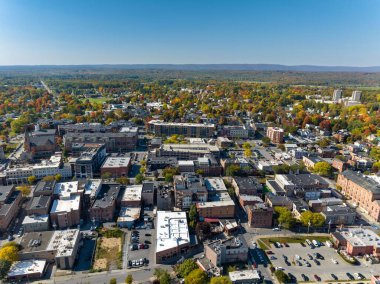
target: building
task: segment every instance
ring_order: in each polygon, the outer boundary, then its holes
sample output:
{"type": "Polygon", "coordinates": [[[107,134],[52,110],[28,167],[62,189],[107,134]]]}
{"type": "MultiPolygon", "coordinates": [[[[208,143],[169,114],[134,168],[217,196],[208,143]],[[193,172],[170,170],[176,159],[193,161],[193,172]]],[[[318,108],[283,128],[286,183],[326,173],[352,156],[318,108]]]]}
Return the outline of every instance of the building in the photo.
{"type": "Polygon", "coordinates": [[[50,217],[53,228],[57,227],[62,229],[77,225],[80,223],[80,214],[81,206],[80,208],[81,197],[78,195],[70,195],[70,197],[62,199],[58,199],[54,200],[50,213],[50,217]]]}
{"type": "Polygon", "coordinates": [[[25,216],[24,221],[23,219],[22,225],[24,229],[24,232],[32,232],[45,231],[49,230],[49,215],[45,214],[47,215],[35,215],[25,216]]]}
{"type": "Polygon", "coordinates": [[[44,195],[40,195],[36,197],[32,197],[32,198],[29,202],[26,208],[26,214],[29,215],[45,215],[49,214],[52,197],[50,196],[44,195]]]}
{"type": "Polygon", "coordinates": [[[113,156],[106,158],[106,159],[100,169],[101,176],[105,175],[106,173],[110,174],[110,177],[115,178],[121,177],[123,176],[127,177],[130,169],[131,163],[131,161],[129,157],[112,157],[113,156]]]}
{"type": "Polygon", "coordinates": [[[190,160],[179,160],[178,163],[178,169],[180,173],[191,173],[195,172],[195,168],[194,161],[190,160]]]}
{"type": "Polygon", "coordinates": [[[335,91],[334,89],[332,100],[335,102],[339,102],[342,97],[342,90],[340,89],[336,89],[335,91]]]}
{"type": "Polygon", "coordinates": [[[235,204],[227,192],[221,192],[213,195],[209,199],[209,201],[205,202],[196,202],[196,206],[199,217],[204,218],[234,218],[235,214],[235,204]]]}
{"type": "Polygon", "coordinates": [[[248,259],[248,253],[249,249],[244,239],[241,239],[237,237],[234,237],[226,239],[213,241],[209,243],[205,243],[204,248],[205,257],[210,260],[211,263],[216,267],[220,267],[226,264],[230,263],[241,262],[246,263],[248,259]]]}
{"type": "Polygon", "coordinates": [[[251,176],[249,177],[234,177],[232,181],[232,186],[234,187],[236,195],[261,195],[263,190],[263,186],[262,185],[257,178],[251,176]]]}
{"type": "Polygon", "coordinates": [[[19,254],[21,260],[28,260],[43,259],[50,263],[55,262],[58,269],[71,269],[74,264],[78,249],[80,240],[80,231],[77,229],[71,229],[69,230],[62,230],[25,233],[21,240],[20,244],[22,248],[19,254]]]}
{"type": "Polygon", "coordinates": [[[373,219],[378,222],[380,221],[380,183],[378,179],[374,176],[366,176],[359,172],[355,172],[350,170],[347,170],[338,175],[337,186],[341,187],[341,192],[345,195],[351,198],[351,201],[364,210],[373,219]]]}
{"type": "Polygon", "coordinates": [[[258,203],[263,203],[263,200],[258,196],[252,195],[248,195],[242,194],[238,196],[238,198],[239,202],[243,209],[244,208],[248,205],[254,205],[258,203]]]}
{"type": "Polygon", "coordinates": [[[346,162],[341,160],[341,159],[334,158],[332,162],[332,167],[338,170],[340,173],[346,170],[347,168],[347,164],[346,162]]]}
{"type": "Polygon", "coordinates": [[[47,176],[61,175],[62,178],[72,178],[72,172],[71,168],[68,164],[64,164],[62,158],[61,153],[56,153],[47,160],[43,160],[39,163],[35,164],[17,165],[10,167],[4,171],[6,176],[6,180],[8,184],[24,184],[28,182],[27,179],[31,176],[35,176],[39,180],[47,176]]]}
{"type": "Polygon", "coordinates": [[[55,183],[53,191],[53,194],[54,198],[65,199],[71,198],[69,197],[73,195],[78,195],[82,196],[84,191],[83,187],[79,187],[79,182],[77,181],[70,181],[66,182],[63,182],[55,183]]]}
{"type": "Polygon", "coordinates": [[[258,270],[240,270],[236,271],[233,271],[228,273],[230,279],[233,284],[257,284],[262,282],[262,280],[260,274],[258,270]]]}
{"type": "Polygon", "coordinates": [[[249,205],[245,207],[245,211],[247,212],[248,218],[248,223],[250,227],[255,228],[271,228],[272,226],[273,212],[273,208],[269,207],[268,207],[263,203],[258,203],[253,205],[249,205]]]}
{"type": "Polygon", "coordinates": [[[321,177],[317,175],[313,174],[276,174],[274,180],[267,180],[266,184],[271,191],[276,195],[286,195],[290,197],[295,196],[307,200],[312,200],[320,198],[321,194],[321,190],[329,188],[329,184],[321,177]]]}
{"type": "Polygon", "coordinates": [[[325,217],[325,222],[326,224],[337,225],[352,225],[355,223],[356,217],[356,211],[348,206],[344,204],[341,205],[335,205],[327,206],[326,209],[321,212],[322,216],[325,217]]]}
{"type": "Polygon", "coordinates": [[[93,178],[99,175],[100,168],[106,156],[106,149],[104,144],[98,144],[93,147],[89,147],[86,151],[82,152],[79,158],[72,159],[74,171],[74,176],[78,178],[93,178]]]}
{"type": "Polygon", "coordinates": [[[269,207],[275,208],[276,206],[288,208],[286,209],[291,210],[292,210],[293,206],[293,202],[292,201],[288,196],[282,195],[275,195],[272,193],[267,193],[265,196],[265,203],[269,205],[269,207]]]}
{"type": "Polygon", "coordinates": [[[42,180],[38,182],[33,192],[33,196],[36,197],[43,195],[46,196],[52,196],[53,194],[56,182],[55,180],[47,181],[42,180]]]}
{"type": "Polygon", "coordinates": [[[319,162],[324,162],[324,160],[317,156],[303,156],[303,158],[302,160],[305,166],[309,169],[313,169],[315,165],[319,162]]]}
{"type": "Polygon", "coordinates": [[[229,147],[233,146],[234,142],[228,138],[226,137],[218,137],[216,141],[216,145],[220,148],[224,149],[229,147]]]}
{"type": "Polygon", "coordinates": [[[266,135],[271,139],[272,143],[279,144],[279,143],[283,143],[284,135],[284,131],[282,128],[276,127],[268,127],[267,130],[266,135]]]}
{"type": "Polygon", "coordinates": [[[157,191],[157,198],[156,196],[157,208],[159,210],[172,210],[174,201],[174,194],[173,190],[168,187],[170,186],[165,185],[164,186],[160,186],[157,191]]]}
{"type": "Polygon", "coordinates": [[[154,199],[157,188],[155,183],[154,182],[144,181],[142,185],[141,199],[145,207],[146,206],[153,206],[155,203],[155,199],[154,199]]]}
{"type": "Polygon", "coordinates": [[[211,154],[215,156],[214,157],[218,158],[220,154],[220,150],[217,146],[204,143],[202,144],[164,144],[159,148],[155,151],[157,157],[174,157],[180,160],[196,160],[200,157],[211,154]]]}
{"type": "Polygon", "coordinates": [[[360,102],[361,100],[361,96],[362,92],[357,90],[356,90],[352,92],[351,100],[355,102],[360,102]]]}
{"type": "Polygon", "coordinates": [[[197,137],[204,138],[213,137],[215,130],[215,124],[187,123],[180,123],[164,122],[160,120],[152,120],[148,122],[148,131],[158,136],[170,136],[174,134],[181,135],[188,137],[197,137]]]}
{"type": "Polygon", "coordinates": [[[119,215],[117,219],[117,223],[118,227],[132,229],[135,224],[135,222],[139,220],[141,216],[141,207],[122,207],[120,210],[119,215]]]}
{"type": "Polygon", "coordinates": [[[204,183],[206,187],[208,192],[208,197],[213,196],[219,193],[227,192],[227,189],[222,178],[218,177],[214,178],[206,178],[204,179],[204,183]]]}
{"type": "Polygon", "coordinates": [[[380,284],[380,275],[373,275],[371,276],[371,280],[370,284],[380,284]]]}
{"type": "Polygon", "coordinates": [[[25,132],[24,149],[28,153],[30,158],[33,159],[49,158],[50,156],[54,154],[57,148],[56,141],[56,129],[40,129],[37,125],[35,130],[31,132],[27,131],[25,132]]]}
{"type": "Polygon", "coordinates": [[[185,173],[185,174],[174,176],[174,183],[175,205],[176,207],[182,209],[189,209],[191,205],[197,202],[207,202],[208,192],[204,182],[204,179],[198,175],[193,174],[189,173],[185,173]]]}
{"type": "Polygon", "coordinates": [[[120,191],[120,186],[117,184],[103,184],[100,190],[92,204],[89,210],[89,215],[90,219],[99,222],[106,222],[113,221],[116,209],[116,205],[117,201],[120,191]]]}
{"type": "Polygon", "coordinates": [[[18,261],[12,264],[12,265],[8,273],[8,275],[7,279],[13,281],[21,281],[25,280],[29,282],[29,280],[34,280],[42,278],[45,273],[46,269],[46,260],[26,260],[24,261],[18,261]]]}
{"type": "Polygon", "coordinates": [[[352,227],[332,233],[332,237],[334,245],[339,248],[344,249],[349,255],[354,256],[363,256],[367,254],[372,255],[376,257],[380,257],[380,237],[376,233],[369,229],[365,229],[356,227],[352,227]]]}
{"type": "Polygon", "coordinates": [[[168,167],[177,167],[178,163],[178,161],[176,157],[157,157],[155,153],[148,153],[147,164],[148,170],[151,171],[155,171],[160,169],[164,169],[168,167]]]}
{"type": "Polygon", "coordinates": [[[63,136],[63,140],[64,146],[67,151],[72,152],[75,145],[78,144],[86,144],[90,143],[97,144],[104,144],[107,152],[112,153],[121,153],[134,150],[136,147],[138,139],[138,131],[137,127],[133,128],[123,128],[118,132],[107,132],[105,133],[101,132],[89,133],[83,132],[67,133],[63,136]]]}
{"type": "Polygon", "coordinates": [[[221,132],[222,136],[225,136],[229,138],[248,138],[249,136],[249,129],[244,125],[235,126],[229,125],[225,125],[222,130],[221,132]]]}
{"type": "Polygon", "coordinates": [[[142,191],[143,185],[127,185],[125,189],[124,193],[121,200],[121,206],[124,207],[141,207],[142,193],[142,191]]]}
{"type": "Polygon", "coordinates": [[[9,229],[9,225],[12,221],[17,215],[19,211],[22,198],[21,192],[16,190],[14,185],[8,186],[0,186],[0,232],[3,232],[9,229]]]}
{"type": "Polygon", "coordinates": [[[157,214],[156,244],[156,263],[162,263],[180,258],[180,257],[188,252],[190,248],[191,244],[187,221],[187,217],[185,212],[178,212],[158,211],[157,214]]]}
{"type": "Polygon", "coordinates": [[[213,155],[209,154],[207,154],[203,157],[198,157],[198,159],[194,161],[194,169],[197,173],[197,171],[201,171],[203,176],[219,176],[222,174],[222,170],[223,170],[221,166],[213,155]]]}

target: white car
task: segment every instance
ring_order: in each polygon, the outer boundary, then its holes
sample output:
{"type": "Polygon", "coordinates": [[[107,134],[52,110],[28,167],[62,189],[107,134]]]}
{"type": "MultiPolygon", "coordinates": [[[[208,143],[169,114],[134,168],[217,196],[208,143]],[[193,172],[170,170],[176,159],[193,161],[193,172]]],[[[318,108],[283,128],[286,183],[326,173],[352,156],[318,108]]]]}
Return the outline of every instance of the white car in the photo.
{"type": "Polygon", "coordinates": [[[253,249],[256,249],[257,247],[257,243],[253,241],[252,244],[253,249]]]}
{"type": "Polygon", "coordinates": [[[281,229],[277,227],[276,227],[271,230],[275,231],[280,231],[281,229]]]}
{"type": "Polygon", "coordinates": [[[354,277],[355,275],[356,279],[361,280],[364,278],[358,273],[354,273],[354,277]]]}
{"type": "Polygon", "coordinates": [[[338,261],[337,260],[332,258],[333,259],[331,259],[334,264],[338,264],[338,261]]]}
{"type": "Polygon", "coordinates": [[[275,270],[279,270],[284,271],[284,268],[280,267],[276,267],[275,270]]]}

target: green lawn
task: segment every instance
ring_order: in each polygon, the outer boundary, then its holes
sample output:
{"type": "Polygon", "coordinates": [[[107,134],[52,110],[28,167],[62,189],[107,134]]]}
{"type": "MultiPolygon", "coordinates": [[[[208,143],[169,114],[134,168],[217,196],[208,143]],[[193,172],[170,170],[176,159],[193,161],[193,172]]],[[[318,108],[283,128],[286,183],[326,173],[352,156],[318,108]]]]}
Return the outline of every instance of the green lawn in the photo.
{"type": "Polygon", "coordinates": [[[270,248],[271,244],[276,243],[274,242],[285,243],[299,243],[307,241],[305,240],[307,239],[312,240],[316,240],[322,242],[324,242],[330,239],[329,237],[325,236],[295,236],[293,237],[276,237],[266,238],[262,238],[258,241],[261,241],[266,247],[270,248]]]}
{"type": "Polygon", "coordinates": [[[88,99],[90,103],[99,103],[101,104],[110,100],[109,98],[103,97],[100,97],[96,98],[88,98],[82,99],[82,101],[86,101],[88,99]]]}

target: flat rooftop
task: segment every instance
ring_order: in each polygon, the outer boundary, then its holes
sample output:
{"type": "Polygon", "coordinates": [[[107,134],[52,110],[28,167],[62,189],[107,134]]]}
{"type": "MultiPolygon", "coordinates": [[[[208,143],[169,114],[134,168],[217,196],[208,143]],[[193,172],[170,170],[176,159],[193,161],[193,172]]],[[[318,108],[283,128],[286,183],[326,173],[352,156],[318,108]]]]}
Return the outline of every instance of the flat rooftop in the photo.
{"type": "Polygon", "coordinates": [[[8,277],[24,276],[25,275],[32,274],[36,274],[37,273],[42,275],[44,273],[47,260],[25,260],[23,261],[18,261],[13,264],[8,273],[8,277]]]}
{"type": "Polygon", "coordinates": [[[29,215],[31,216],[26,215],[22,223],[23,225],[28,224],[43,223],[47,223],[49,219],[49,215],[29,215]]]}
{"type": "Polygon", "coordinates": [[[80,204],[80,196],[78,195],[74,195],[67,199],[58,199],[54,200],[50,213],[68,212],[72,211],[79,210],[80,204]]]}
{"type": "Polygon", "coordinates": [[[180,123],[170,122],[166,122],[159,120],[152,120],[147,123],[151,124],[165,126],[174,126],[191,127],[204,127],[213,128],[216,126],[213,124],[193,123],[180,123]]]}
{"type": "Polygon", "coordinates": [[[113,168],[128,167],[130,164],[130,158],[128,157],[108,157],[105,161],[102,166],[102,168],[113,168]]]}
{"type": "Polygon", "coordinates": [[[208,191],[210,192],[227,191],[227,189],[224,183],[222,178],[205,178],[205,185],[208,191]]]}
{"type": "Polygon", "coordinates": [[[164,251],[181,245],[190,243],[190,239],[188,227],[187,220],[186,212],[177,212],[161,211],[157,212],[156,248],[156,252],[164,251]]]}
{"type": "Polygon", "coordinates": [[[42,232],[35,232],[25,233],[22,238],[20,242],[20,244],[22,247],[21,254],[24,253],[29,253],[43,251],[47,250],[47,248],[54,233],[53,231],[44,231],[42,232]]]}
{"type": "MultiPolygon", "coordinates": [[[[256,270],[243,270],[241,271],[237,271],[229,272],[229,278],[230,278],[232,282],[239,281],[247,281],[255,279],[260,279],[260,275],[258,271],[256,270]]],[[[246,282],[249,283],[251,282],[246,282]]]]}
{"type": "Polygon", "coordinates": [[[129,222],[134,221],[140,218],[141,210],[141,208],[139,207],[121,207],[117,221],[118,222],[129,222]]]}
{"type": "Polygon", "coordinates": [[[122,199],[122,201],[140,201],[141,199],[143,185],[128,185],[130,186],[126,186],[122,199]]]}
{"type": "Polygon", "coordinates": [[[60,198],[71,198],[69,197],[73,194],[78,193],[79,185],[78,181],[71,181],[69,182],[64,182],[56,183],[54,189],[54,194],[60,196],[60,198]]]}
{"type": "Polygon", "coordinates": [[[380,236],[379,236],[373,231],[369,229],[365,229],[356,227],[357,228],[348,228],[344,231],[340,231],[340,234],[349,242],[354,246],[363,246],[361,247],[369,246],[380,247],[380,236]]]}
{"type": "Polygon", "coordinates": [[[72,230],[60,230],[54,231],[54,233],[47,248],[47,250],[52,250],[56,251],[56,257],[59,257],[70,256],[73,254],[75,245],[79,237],[79,230],[75,229],[70,229],[72,230]]]}

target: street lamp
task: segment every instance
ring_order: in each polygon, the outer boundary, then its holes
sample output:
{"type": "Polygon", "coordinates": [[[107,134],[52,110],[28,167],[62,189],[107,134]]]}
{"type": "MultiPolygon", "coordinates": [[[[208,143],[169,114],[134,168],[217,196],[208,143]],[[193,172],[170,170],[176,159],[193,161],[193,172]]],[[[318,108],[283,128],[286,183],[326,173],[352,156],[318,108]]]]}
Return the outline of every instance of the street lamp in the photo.
{"type": "Polygon", "coordinates": [[[328,232],[330,235],[331,223],[331,218],[328,223],[329,227],[328,225],[328,232]]]}
{"type": "Polygon", "coordinates": [[[308,222],[308,234],[309,234],[311,223],[310,219],[308,222]]]}

